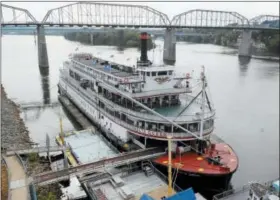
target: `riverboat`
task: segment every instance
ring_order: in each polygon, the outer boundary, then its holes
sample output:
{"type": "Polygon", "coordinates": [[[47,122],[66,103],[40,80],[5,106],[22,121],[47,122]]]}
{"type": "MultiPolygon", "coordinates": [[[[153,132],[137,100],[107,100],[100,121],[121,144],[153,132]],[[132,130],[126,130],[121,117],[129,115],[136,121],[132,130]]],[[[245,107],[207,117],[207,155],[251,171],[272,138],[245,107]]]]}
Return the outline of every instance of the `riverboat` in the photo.
{"type": "MultiPolygon", "coordinates": [[[[69,55],[69,59],[63,63],[63,67],[60,71],[60,75],[58,87],[59,93],[73,102],[81,112],[85,114],[111,141],[128,150],[130,142],[142,148],[154,146],[167,148],[168,135],[172,138],[172,158],[171,163],[175,181],[181,188],[186,189],[190,187],[203,194],[211,195],[219,193],[229,188],[232,176],[238,167],[238,157],[230,145],[222,141],[213,141],[211,136],[214,130],[215,110],[209,94],[209,89],[204,68],[195,79],[195,72],[183,74],[175,73],[175,66],[156,66],[147,58],[147,40],[149,36],[146,32],[140,34],[141,44],[141,57],[134,66],[127,66],[111,62],[97,57],[89,53],[74,53],[69,55]]],[[[153,160],[153,164],[162,172],[167,174],[168,162],[167,154],[153,160]]]]}

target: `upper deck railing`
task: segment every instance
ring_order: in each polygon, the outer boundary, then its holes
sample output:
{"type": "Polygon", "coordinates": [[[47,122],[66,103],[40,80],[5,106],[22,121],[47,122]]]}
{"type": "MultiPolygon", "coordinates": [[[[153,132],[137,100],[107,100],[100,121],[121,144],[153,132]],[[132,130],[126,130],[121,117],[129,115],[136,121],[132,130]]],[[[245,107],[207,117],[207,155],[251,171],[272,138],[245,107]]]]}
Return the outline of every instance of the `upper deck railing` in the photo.
{"type": "MultiPolygon", "coordinates": [[[[142,77],[140,76],[134,76],[120,77],[103,71],[98,69],[95,69],[79,62],[75,61],[73,61],[73,68],[81,72],[86,76],[90,76],[98,80],[99,79],[108,84],[112,86],[114,86],[121,83],[125,84],[130,83],[137,83],[142,82],[144,81],[142,77]]],[[[172,88],[172,90],[169,89],[171,88],[167,88],[164,92],[165,94],[168,90],[168,93],[175,93],[173,94],[182,93],[189,93],[191,92],[191,88],[177,87],[179,88],[172,88]]],[[[140,92],[142,90],[138,88],[134,88],[134,93],[129,92],[130,95],[133,95],[133,97],[137,97],[142,98],[140,97],[145,96],[145,94],[149,96],[153,96],[153,91],[140,92]]],[[[174,73],[173,78],[176,79],[181,78],[183,77],[174,73]]],[[[123,92],[128,92],[126,89],[121,86],[118,88],[123,92]]],[[[155,90],[154,93],[160,93],[161,95],[161,90],[155,90]]],[[[69,62],[65,62],[65,65],[71,66],[69,62]]]]}
{"type": "MultiPolygon", "coordinates": [[[[159,117],[150,113],[147,111],[143,112],[139,111],[135,111],[131,109],[128,109],[122,106],[111,101],[100,94],[97,94],[89,89],[87,89],[83,91],[79,91],[84,94],[88,99],[92,99],[92,101],[95,101],[95,97],[96,98],[101,100],[105,105],[110,107],[111,108],[116,111],[120,111],[124,113],[128,114],[134,118],[137,118],[141,120],[158,123],[161,122],[162,124],[162,119],[159,117]]],[[[200,117],[201,117],[200,113],[197,113],[193,114],[182,114],[179,116],[166,116],[166,118],[178,123],[189,123],[196,122],[200,121],[200,117]]],[[[207,120],[215,117],[215,110],[211,110],[213,111],[205,112],[204,115],[204,120],[207,120]]],[[[62,78],[70,84],[77,90],[79,86],[77,84],[68,82],[68,80],[64,78],[62,78]]],[[[201,99],[197,99],[193,101],[197,103],[197,104],[202,105],[202,101],[201,99]]],[[[186,98],[187,100],[191,100],[195,97],[187,96],[186,98]]]]}
{"type": "MultiPolygon", "coordinates": [[[[119,125],[126,128],[134,134],[143,136],[151,138],[163,140],[167,140],[167,135],[172,135],[174,140],[191,140],[194,138],[191,134],[184,132],[172,132],[174,133],[160,131],[158,130],[154,131],[141,128],[138,127],[134,125],[129,124],[112,115],[105,110],[100,107],[97,108],[99,110],[101,114],[107,117],[114,122],[119,125]]],[[[68,82],[69,86],[68,87],[72,88],[78,92],[83,95],[87,103],[94,107],[98,106],[97,105],[94,99],[91,95],[87,94],[86,90],[80,89],[78,90],[77,86],[74,85],[68,82]]],[[[208,135],[214,130],[214,126],[212,126],[203,130],[203,136],[207,136],[208,135]]],[[[84,108],[86,113],[89,115],[93,115],[89,109],[84,108]]],[[[199,131],[195,131],[191,133],[198,136],[199,136],[200,132],[199,131]]],[[[70,92],[69,88],[66,92],[70,92]]],[[[80,104],[80,101],[75,103],[80,104]]],[[[115,130],[111,130],[109,131],[113,131],[115,130]]]]}
{"type": "MultiPolygon", "coordinates": [[[[109,73],[106,72],[84,64],[75,60],[72,60],[73,63],[83,68],[88,70],[88,72],[91,72],[91,74],[93,70],[98,75],[92,74],[95,76],[99,78],[103,78],[103,80],[106,80],[105,77],[110,77],[116,81],[118,81],[115,83],[128,82],[136,82],[143,81],[143,79],[139,76],[133,76],[135,75],[127,76],[123,77],[119,76],[109,73]]],[[[118,71],[121,72],[123,71],[118,71]]]]}

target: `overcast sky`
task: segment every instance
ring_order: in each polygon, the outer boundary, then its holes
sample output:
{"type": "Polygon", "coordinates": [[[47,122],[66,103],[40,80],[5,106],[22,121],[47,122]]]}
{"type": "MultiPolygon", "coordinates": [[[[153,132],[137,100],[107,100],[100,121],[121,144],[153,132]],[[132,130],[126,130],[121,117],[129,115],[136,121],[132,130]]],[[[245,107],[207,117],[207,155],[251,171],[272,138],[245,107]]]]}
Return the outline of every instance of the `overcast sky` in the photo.
{"type": "MultiPolygon", "coordinates": [[[[215,10],[234,11],[250,19],[258,15],[265,14],[275,15],[279,15],[279,2],[206,2],[208,1],[200,2],[138,2],[128,1],[124,4],[131,4],[146,5],[151,7],[168,15],[170,19],[175,15],[192,9],[204,9],[215,10]]],[[[35,18],[39,21],[41,21],[48,10],[54,8],[69,4],[72,2],[41,2],[37,1],[31,2],[15,2],[9,1],[11,2],[3,2],[9,5],[23,8],[28,9],[35,18]]],[[[110,2],[118,3],[118,1],[112,1],[110,2]]]]}

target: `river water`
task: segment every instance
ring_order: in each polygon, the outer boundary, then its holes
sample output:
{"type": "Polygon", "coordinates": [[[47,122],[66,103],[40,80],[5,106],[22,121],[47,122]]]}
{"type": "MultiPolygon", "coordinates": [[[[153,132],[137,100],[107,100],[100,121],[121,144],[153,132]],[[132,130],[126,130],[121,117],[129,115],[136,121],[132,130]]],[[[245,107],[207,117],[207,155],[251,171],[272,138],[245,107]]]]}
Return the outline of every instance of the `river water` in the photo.
{"type": "MultiPolygon", "coordinates": [[[[233,186],[237,187],[247,183],[252,180],[260,180],[265,181],[279,177],[279,63],[253,59],[248,63],[240,62],[236,55],[231,55],[232,49],[213,45],[177,43],[176,52],[177,56],[176,69],[179,73],[186,73],[192,70],[201,70],[201,64],[205,67],[212,98],[217,113],[215,133],[232,146],[238,154],[240,165],[232,180],[233,186]]],[[[4,35],[2,39],[2,81],[8,96],[18,102],[40,102],[47,101],[48,95],[47,88],[50,90],[50,101],[57,101],[57,85],[59,78],[59,70],[65,58],[77,48],[79,52],[90,52],[100,57],[124,64],[134,65],[139,53],[136,49],[127,49],[122,53],[117,51],[115,47],[99,46],[85,46],[74,42],[70,42],[59,36],[46,36],[50,68],[49,69],[49,77],[42,77],[39,72],[37,54],[37,47],[34,43],[34,36],[26,36],[4,35]]],[[[63,116],[63,130],[72,130],[73,126],[60,108],[56,108],[47,108],[43,110],[30,110],[21,114],[29,130],[32,140],[45,146],[46,134],[50,135],[51,143],[55,144],[54,137],[59,133],[59,115],[63,116]]],[[[157,40],[158,49],[148,52],[150,60],[157,64],[161,63],[163,41],[157,40]]]]}

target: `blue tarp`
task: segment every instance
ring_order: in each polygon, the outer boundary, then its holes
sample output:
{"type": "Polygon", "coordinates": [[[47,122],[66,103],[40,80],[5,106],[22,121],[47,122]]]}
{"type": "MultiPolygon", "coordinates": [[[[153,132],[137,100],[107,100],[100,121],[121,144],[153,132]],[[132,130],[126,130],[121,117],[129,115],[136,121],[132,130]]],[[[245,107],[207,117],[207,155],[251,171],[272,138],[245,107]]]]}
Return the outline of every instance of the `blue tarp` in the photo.
{"type": "MultiPolygon", "coordinates": [[[[196,200],[195,194],[192,188],[190,188],[188,189],[183,191],[175,194],[175,195],[172,196],[164,199],[165,200],[196,200]]],[[[145,194],[143,194],[140,199],[141,200],[155,200],[149,196],[145,194]]]]}
{"type": "Polygon", "coordinates": [[[104,70],[109,71],[111,70],[111,66],[109,65],[104,65],[104,70]]]}
{"type": "Polygon", "coordinates": [[[279,191],[279,180],[274,182],[273,181],[273,186],[278,193],[279,191]]]}
{"type": "Polygon", "coordinates": [[[192,188],[188,188],[190,189],[185,190],[174,195],[170,197],[166,198],[166,200],[183,200],[181,199],[186,200],[196,200],[195,194],[192,188]]]}
{"type": "Polygon", "coordinates": [[[145,194],[143,194],[140,199],[141,200],[155,200],[149,196],[145,194]]]}

